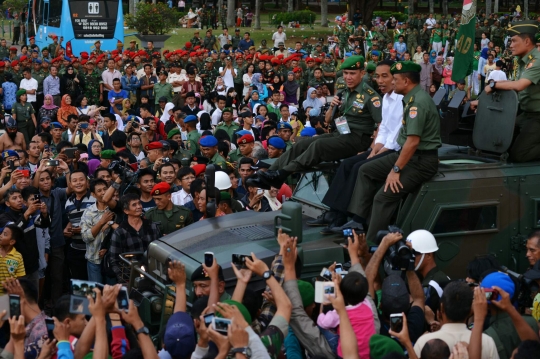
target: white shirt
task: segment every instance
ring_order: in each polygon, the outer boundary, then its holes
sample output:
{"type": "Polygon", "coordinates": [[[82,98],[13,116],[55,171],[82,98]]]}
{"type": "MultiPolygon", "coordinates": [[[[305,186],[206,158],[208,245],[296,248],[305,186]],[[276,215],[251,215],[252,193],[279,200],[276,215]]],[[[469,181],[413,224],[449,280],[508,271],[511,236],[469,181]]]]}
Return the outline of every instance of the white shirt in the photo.
{"type": "Polygon", "coordinates": [[[222,111],[218,106],[213,113],[211,117],[211,122],[213,126],[215,126],[221,121],[222,111]]]}
{"type": "MultiPolygon", "coordinates": [[[[112,72],[108,69],[102,73],[102,79],[104,83],[109,85],[112,89],[113,85],[113,79],[117,78],[120,79],[122,78],[122,74],[117,70],[115,68],[112,72]]],[[[107,91],[109,91],[108,88],[107,91]]]]}
{"type": "Polygon", "coordinates": [[[492,70],[489,75],[487,81],[491,80],[498,81],[506,81],[507,79],[507,77],[505,73],[501,70],[492,70]]]}
{"type": "Polygon", "coordinates": [[[391,150],[398,150],[401,148],[396,141],[399,132],[402,126],[403,110],[403,106],[402,102],[403,96],[392,92],[392,93],[384,95],[382,103],[382,121],[379,128],[375,143],[380,143],[384,145],[384,148],[391,150]]]}
{"type": "Polygon", "coordinates": [[[172,193],[171,197],[171,201],[176,205],[182,206],[186,203],[192,201],[193,199],[190,193],[185,192],[183,188],[181,190],[176,192],[172,193]]]}
{"type": "Polygon", "coordinates": [[[280,34],[279,32],[275,32],[272,36],[272,40],[274,41],[274,47],[277,48],[278,48],[278,44],[281,42],[285,42],[286,38],[286,36],[285,32],[283,32],[280,34]]]}
{"type": "Polygon", "coordinates": [[[428,29],[432,29],[435,25],[436,24],[436,20],[433,18],[428,18],[425,23],[426,24],[428,29]]]}
{"type": "MultiPolygon", "coordinates": [[[[234,78],[232,74],[232,70],[233,72],[234,70],[236,75],[236,70],[232,69],[227,69],[225,73],[222,77],[225,85],[228,88],[233,87],[234,89],[234,78]]],[[[219,71],[220,73],[223,72],[224,68],[220,66],[219,71]]]]}
{"type": "MultiPolygon", "coordinates": [[[[172,85],[174,83],[172,82],[183,81],[183,77],[182,73],[179,74],[175,72],[171,72],[173,73],[169,73],[167,81],[168,82],[172,85]]],[[[181,84],[180,86],[173,87],[173,91],[176,92],[180,92],[182,88],[181,84]]]]}
{"type": "MultiPolygon", "coordinates": [[[[37,90],[38,86],[38,81],[33,78],[29,79],[23,78],[20,84],[20,88],[27,90],[37,90]]],[[[27,94],[27,102],[36,102],[36,94],[27,94]]]]}
{"type": "Polygon", "coordinates": [[[220,41],[221,47],[225,47],[223,46],[227,44],[232,40],[232,36],[230,35],[229,35],[222,34],[218,36],[218,40],[220,41]]]}

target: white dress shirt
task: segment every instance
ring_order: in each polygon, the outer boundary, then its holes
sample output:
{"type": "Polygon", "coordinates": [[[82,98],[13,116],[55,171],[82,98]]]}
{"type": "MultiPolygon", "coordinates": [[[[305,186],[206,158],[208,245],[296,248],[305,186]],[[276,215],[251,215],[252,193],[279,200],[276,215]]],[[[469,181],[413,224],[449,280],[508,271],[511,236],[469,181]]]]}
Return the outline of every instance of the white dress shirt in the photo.
{"type": "MultiPolygon", "coordinates": [[[[30,90],[37,90],[38,88],[38,81],[33,78],[28,79],[24,78],[23,78],[20,83],[20,87],[21,89],[30,90]]],[[[36,94],[28,94],[27,92],[27,102],[31,103],[32,102],[36,102],[36,94]]]]}
{"type": "Polygon", "coordinates": [[[192,201],[193,199],[190,193],[185,192],[183,188],[181,190],[176,192],[172,193],[171,198],[172,203],[176,205],[182,206],[186,203],[192,201]]]}
{"type": "Polygon", "coordinates": [[[403,110],[403,102],[402,104],[403,95],[399,95],[392,91],[392,93],[384,95],[382,103],[382,119],[375,142],[383,144],[386,149],[398,151],[401,147],[396,141],[399,132],[402,126],[403,110]]]}
{"type": "MultiPolygon", "coordinates": [[[[112,89],[113,87],[113,80],[116,78],[121,79],[122,75],[118,70],[114,69],[111,71],[108,69],[102,73],[102,79],[104,83],[104,84],[108,84],[112,89]]],[[[111,91],[109,90],[107,89],[107,91],[111,91]]]]}
{"type": "Polygon", "coordinates": [[[214,127],[215,126],[221,121],[222,111],[221,109],[217,108],[216,108],[213,113],[211,117],[211,123],[214,127]]]}

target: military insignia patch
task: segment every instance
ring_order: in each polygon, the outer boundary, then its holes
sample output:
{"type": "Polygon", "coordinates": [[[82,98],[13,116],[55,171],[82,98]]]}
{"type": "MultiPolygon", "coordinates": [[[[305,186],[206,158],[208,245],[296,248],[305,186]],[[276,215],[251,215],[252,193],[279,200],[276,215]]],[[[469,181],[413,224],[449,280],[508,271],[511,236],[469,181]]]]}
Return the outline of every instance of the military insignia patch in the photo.
{"type": "Polygon", "coordinates": [[[402,125],[405,125],[406,124],[405,120],[402,120],[402,125]]]}
{"type": "Polygon", "coordinates": [[[381,106],[381,102],[378,100],[373,102],[374,107],[379,108],[381,106]]]}
{"type": "Polygon", "coordinates": [[[160,191],[159,190],[155,190],[154,194],[157,195],[161,194],[160,193],[160,191]]]}
{"type": "Polygon", "coordinates": [[[532,60],[526,65],[526,69],[528,69],[532,67],[535,61],[534,59],[532,60]]]}
{"type": "Polygon", "coordinates": [[[411,118],[415,118],[417,115],[417,107],[411,107],[409,110],[409,117],[411,118]]]}
{"type": "Polygon", "coordinates": [[[357,68],[361,68],[361,63],[359,62],[357,62],[356,65],[357,68]]]}
{"type": "Polygon", "coordinates": [[[398,70],[401,70],[402,68],[402,64],[398,62],[396,65],[396,69],[398,70]]]}

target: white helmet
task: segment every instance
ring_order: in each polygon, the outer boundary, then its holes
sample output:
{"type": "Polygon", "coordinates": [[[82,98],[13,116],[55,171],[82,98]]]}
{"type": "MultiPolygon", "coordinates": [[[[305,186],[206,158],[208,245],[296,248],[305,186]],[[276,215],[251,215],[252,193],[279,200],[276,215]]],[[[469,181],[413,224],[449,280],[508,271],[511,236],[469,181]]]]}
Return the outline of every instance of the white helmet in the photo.
{"type": "Polygon", "coordinates": [[[438,247],[434,236],[429,231],[422,229],[413,232],[408,235],[407,240],[411,242],[412,246],[415,251],[423,254],[436,252],[439,248],[438,247]]]}
{"type": "Polygon", "coordinates": [[[216,171],[215,174],[215,187],[217,187],[220,191],[229,189],[232,186],[230,178],[228,174],[222,171],[216,171]]]}

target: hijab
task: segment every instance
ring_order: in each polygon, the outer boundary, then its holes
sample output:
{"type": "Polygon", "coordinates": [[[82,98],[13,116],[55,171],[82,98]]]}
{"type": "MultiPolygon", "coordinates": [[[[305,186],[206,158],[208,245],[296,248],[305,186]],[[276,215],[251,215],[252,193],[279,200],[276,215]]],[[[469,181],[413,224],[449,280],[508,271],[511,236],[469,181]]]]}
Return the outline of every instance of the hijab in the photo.
{"type": "Polygon", "coordinates": [[[59,108],[54,104],[52,95],[48,94],[44,96],[44,100],[45,99],[49,98],[51,102],[51,104],[50,105],[46,105],[45,102],[42,107],[47,110],[51,110],[59,108]]]}
{"type": "Polygon", "coordinates": [[[263,88],[264,85],[260,82],[261,74],[259,73],[254,73],[251,80],[252,80],[252,86],[256,86],[259,94],[264,91],[263,88]]]}
{"type": "Polygon", "coordinates": [[[311,98],[311,95],[316,89],[312,87],[308,89],[307,93],[306,100],[303,101],[302,105],[303,109],[307,109],[309,107],[316,108],[320,108],[321,106],[321,101],[316,98],[311,98]]]}
{"type": "Polygon", "coordinates": [[[250,95],[249,105],[250,107],[254,112],[256,105],[265,104],[265,102],[264,101],[260,99],[260,95],[259,91],[255,90],[254,89],[251,93],[252,96],[255,91],[258,95],[259,93],[259,100],[253,100],[250,95]]]}
{"type": "Polygon", "coordinates": [[[437,52],[434,50],[433,49],[430,53],[429,61],[431,64],[435,64],[437,57],[437,52]]]}
{"type": "Polygon", "coordinates": [[[88,174],[91,176],[93,176],[95,172],[100,165],[100,160],[96,159],[90,159],[87,164],[88,168],[88,174]]]}
{"type": "Polygon", "coordinates": [[[267,199],[272,210],[272,211],[276,211],[281,209],[282,205],[277,198],[278,197],[272,197],[269,190],[265,190],[264,193],[264,197],[267,198],[267,199]]]}
{"type": "Polygon", "coordinates": [[[121,110],[122,115],[126,115],[128,110],[131,110],[131,108],[129,109],[126,108],[126,104],[129,100],[130,103],[130,99],[127,98],[122,101],[122,112],[121,110]]]}
{"type": "Polygon", "coordinates": [[[168,122],[170,120],[171,116],[168,112],[174,108],[175,106],[173,103],[169,102],[165,105],[162,116],[160,117],[160,121],[164,123],[164,124],[168,122]]]}
{"type": "Polygon", "coordinates": [[[488,53],[489,49],[487,48],[483,48],[480,55],[482,58],[487,60],[488,57],[488,53]]]}
{"type": "MultiPolygon", "coordinates": [[[[96,142],[100,143],[100,144],[102,143],[94,139],[92,139],[88,144],[87,149],[88,157],[89,161],[92,160],[100,160],[100,156],[97,156],[92,153],[92,145],[96,142]]],[[[88,161],[88,165],[90,168],[90,161],[89,163],[88,161]]]]}
{"type": "Polygon", "coordinates": [[[453,67],[453,59],[452,57],[448,57],[447,60],[450,59],[450,64],[446,63],[445,66],[446,71],[452,71],[453,67]]]}
{"type": "Polygon", "coordinates": [[[70,97],[70,95],[66,94],[62,97],[61,104],[61,109],[68,111],[72,111],[72,105],[68,105],[66,102],[67,97],[70,97]]]}
{"type": "Polygon", "coordinates": [[[288,75],[293,75],[294,77],[294,73],[291,71],[287,73],[287,80],[283,85],[283,90],[285,93],[286,100],[288,96],[296,96],[297,89],[299,88],[299,84],[293,77],[293,81],[289,81],[288,79],[288,75]]]}
{"type": "Polygon", "coordinates": [[[69,69],[75,70],[73,69],[75,68],[71,65],[70,65],[66,67],[66,72],[64,73],[64,77],[67,79],[71,80],[75,78],[76,75],[74,70],[70,75],[69,71],[68,73],[69,69]]]}
{"type": "Polygon", "coordinates": [[[433,66],[441,75],[443,71],[444,62],[444,58],[442,56],[438,56],[437,59],[438,61],[440,58],[441,62],[440,64],[436,61],[433,66]]]}

